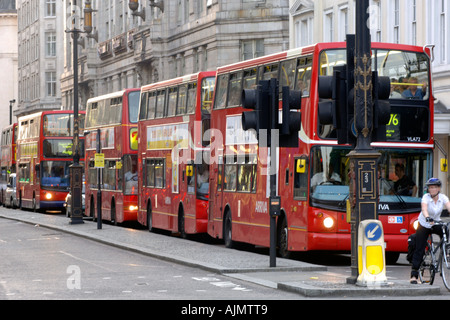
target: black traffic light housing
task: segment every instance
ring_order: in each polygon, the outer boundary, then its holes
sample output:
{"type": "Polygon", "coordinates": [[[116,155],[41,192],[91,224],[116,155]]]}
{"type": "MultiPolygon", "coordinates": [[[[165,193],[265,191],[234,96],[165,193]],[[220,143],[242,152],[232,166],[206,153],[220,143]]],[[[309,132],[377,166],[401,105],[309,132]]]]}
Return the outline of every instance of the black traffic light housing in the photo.
{"type": "Polygon", "coordinates": [[[323,125],[332,125],[336,131],[336,136],[339,144],[350,144],[354,145],[357,141],[352,127],[354,126],[354,69],[355,35],[347,35],[347,64],[334,67],[332,76],[319,76],[318,91],[319,96],[318,113],[319,123],[323,125]]]}
{"type": "Polygon", "coordinates": [[[280,131],[280,147],[298,147],[298,133],[301,128],[301,102],[302,94],[300,90],[292,90],[287,86],[282,86],[282,121],[280,131]]]}
{"type": "Polygon", "coordinates": [[[243,107],[247,109],[252,109],[255,111],[246,111],[242,113],[242,124],[243,130],[247,130],[254,129],[258,140],[259,141],[260,130],[265,130],[269,129],[270,125],[270,111],[269,88],[269,81],[260,81],[260,82],[256,89],[244,89],[242,93],[241,102],[243,107]]]}
{"type": "Polygon", "coordinates": [[[243,130],[255,129],[256,131],[259,146],[271,147],[272,137],[275,136],[272,130],[279,130],[277,135],[280,139],[276,142],[279,147],[298,147],[298,132],[301,128],[301,91],[291,90],[287,87],[282,87],[282,120],[280,124],[279,119],[279,88],[277,79],[273,78],[269,80],[261,80],[256,89],[244,89],[242,95],[242,106],[247,109],[253,109],[253,111],[246,111],[242,113],[242,124],[243,130]],[[265,135],[265,139],[261,135],[265,135]]]}
{"type": "Polygon", "coordinates": [[[318,87],[318,92],[320,100],[318,104],[318,113],[319,123],[323,125],[333,125],[339,144],[346,144],[354,142],[354,138],[351,132],[351,125],[353,116],[353,112],[348,112],[354,109],[349,99],[350,96],[349,91],[354,88],[348,86],[347,77],[347,65],[340,66],[334,67],[333,72],[333,76],[319,76],[318,87]]]}
{"type": "Polygon", "coordinates": [[[372,137],[372,141],[386,141],[386,126],[390,119],[390,115],[391,109],[389,100],[390,94],[390,78],[383,76],[379,76],[377,71],[372,71],[373,95],[373,116],[374,114],[372,137]]]}

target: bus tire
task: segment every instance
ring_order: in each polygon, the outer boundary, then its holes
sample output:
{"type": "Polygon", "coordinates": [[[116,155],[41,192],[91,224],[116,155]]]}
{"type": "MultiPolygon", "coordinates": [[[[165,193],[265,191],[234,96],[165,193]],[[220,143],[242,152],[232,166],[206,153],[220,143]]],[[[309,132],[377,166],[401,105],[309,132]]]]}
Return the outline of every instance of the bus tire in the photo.
{"type": "Polygon", "coordinates": [[[95,216],[95,204],[93,196],[92,196],[90,200],[90,205],[89,212],[90,218],[91,216],[94,222],[97,220],[95,216]]]}
{"type": "Polygon", "coordinates": [[[38,211],[37,210],[36,206],[37,208],[35,194],[33,194],[32,205],[32,211],[34,212],[38,211]]]}
{"type": "Polygon", "coordinates": [[[150,201],[147,206],[147,225],[150,233],[154,231],[152,220],[152,213],[150,201]]]}
{"type": "Polygon", "coordinates": [[[184,210],[182,205],[180,204],[178,212],[178,231],[183,239],[187,239],[187,235],[185,229],[185,223],[184,210]]]}
{"type": "Polygon", "coordinates": [[[223,221],[223,237],[225,245],[225,247],[229,248],[233,248],[234,247],[234,243],[232,239],[232,225],[231,212],[227,210],[223,221]]]}
{"type": "Polygon", "coordinates": [[[287,259],[291,257],[291,251],[289,251],[288,246],[288,231],[287,220],[285,216],[282,216],[277,229],[277,235],[278,253],[281,258],[285,258],[287,259]]]}
{"type": "Polygon", "coordinates": [[[111,223],[113,223],[113,225],[117,225],[118,224],[116,215],[116,211],[115,200],[113,199],[111,203],[110,211],[111,223]]]}

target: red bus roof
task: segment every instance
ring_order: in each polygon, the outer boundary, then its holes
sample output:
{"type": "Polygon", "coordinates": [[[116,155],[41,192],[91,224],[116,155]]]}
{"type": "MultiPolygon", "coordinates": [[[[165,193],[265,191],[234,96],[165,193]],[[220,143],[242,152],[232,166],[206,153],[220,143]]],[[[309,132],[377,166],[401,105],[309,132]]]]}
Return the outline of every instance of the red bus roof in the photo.
{"type": "MultiPolygon", "coordinates": [[[[295,56],[311,54],[315,52],[319,52],[325,49],[342,49],[346,48],[346,42],[331,42],[329,43],[319,43],[305,47],[297,48],[281,52],[268,55],[223,66],[217,68],[217,73],[224,73],[247,68],[253,66],[274,62],[288,58],[292,56],[295,56]]],[[[403,51],[426,52],[429,56],[429,49],[417,46],[399,44],[389,43],[372,42],[372,48],[379,49],[395,49],[403,51]]]]}
{"type": "Polygon", "coordinates": [[[107,99],[123,96],[126,93],[137,91],[139,91],[142,89],[138,88],[130,88],[126,89],[110,93],[99,96],[93,97],[89,99],[88,99],[87,103],[90,103],[107,99]]]}
{"type": "Polygon", "coordinates": [[[211,76],[215,76],[216,72],[217,71],[203,71],[201,72],[200,72],[184,76],[171,79],[145,85],[142,87],[142,91],[149,91],[156,88],[159,88],[171,86],[179,84],[191,82],[197,80],[199,77],[201,75],[205,77],[211,76]]]}

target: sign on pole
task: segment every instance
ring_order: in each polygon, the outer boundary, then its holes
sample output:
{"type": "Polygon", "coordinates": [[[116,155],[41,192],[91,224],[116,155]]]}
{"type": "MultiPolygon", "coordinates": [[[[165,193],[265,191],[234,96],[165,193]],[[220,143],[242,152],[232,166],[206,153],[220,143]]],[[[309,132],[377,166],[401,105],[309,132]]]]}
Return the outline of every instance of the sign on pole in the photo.
{"type": "Polygon", "coordinates": [[[105,164],[105,162],[104,153],[96,153],[94,159],[94,167],[97,168],[104,168],[105,164]]]}

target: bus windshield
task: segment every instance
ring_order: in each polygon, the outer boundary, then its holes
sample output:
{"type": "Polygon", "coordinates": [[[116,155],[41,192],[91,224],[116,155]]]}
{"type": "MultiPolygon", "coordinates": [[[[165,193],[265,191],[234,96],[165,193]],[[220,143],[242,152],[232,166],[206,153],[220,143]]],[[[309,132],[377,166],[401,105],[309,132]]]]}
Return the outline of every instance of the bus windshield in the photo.
{"type": "MultiPolygon", "coordinates": [[[[428,57],[424,53],[400,51],[398,50],[372,49],[372,70],[377,70],[379,75],[389,77],[391,81],[391,99],[401,99],[428,100],[429,96],[428,86],[429,76],[429,68],[428,57]]],[[[346,64],[346,49],[332,50],[325,50],[320,53],[320,75],[332,75],[334,67],[346,64]]]]}
{"type": "MultiPolygon", "coordinates": [[[[43,116],[43,131],[45,136],[50,137],[48,136],[57,137],[73,137],[73,114],[61,113],[63,114],[51,114],[43,116]]],[[[78,116],[79,130],[79,134],[82,134],[84,130],[85,116],[84,114],[79,114],[78,116]]]]}
{"type": "Polygon", "coordinates": [[[42,188],[50,190],[59,190],[68,191],[70,186],[69,175],[69,167],[72,163],[68,161],[41,161],[41,184],[42,188]]]}
{"type": "Polygon", "coordinates": [[[202,80],[201,94],[202,104],[202,108],[201,106],[202,113],[210,114],[211,110],[213,96],[215,85],[215,77],[207,77],[202,80]]]}
{"type": "MultiPolygon", "coordinates": [[[[398,149],[379,150],[381,155],[378,161],[378,175],[379,201],[383,208],[387,208],[391,211],[419,210],[426,179],[430,175],[431,157],[431,151],[398,149]]],[[[349,196],[349,178],[348,174],[350,165],[347,155],[351,149],[343,147],[331,147],[320,146],[312,148],[311,154],[311,173],[310,186],[311,202],[313,206],[345,211],[345,203],[349,196]]]]}
{"type": "Polygon", "coordinates": [[[128,103],[129,119],[131,123],[138,123],[139,105],[140,95],[140,91],[134,91],[129,93],[128,98],[128,103]]]}

